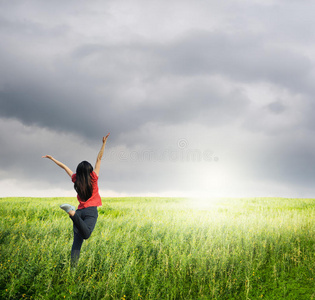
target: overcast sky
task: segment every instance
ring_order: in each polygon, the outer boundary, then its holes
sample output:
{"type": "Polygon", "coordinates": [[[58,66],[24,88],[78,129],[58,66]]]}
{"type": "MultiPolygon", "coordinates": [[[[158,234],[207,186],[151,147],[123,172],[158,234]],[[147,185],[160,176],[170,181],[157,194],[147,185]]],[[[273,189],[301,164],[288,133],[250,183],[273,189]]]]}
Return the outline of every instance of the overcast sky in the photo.
{"type": "Polygon", "coordinates": [[[125,196],[200,196],[204,197],[249,196],[315,197],[315,142],[314,138],[315,86],[315,2],[306,0],[171,0],[33,1],[0,1],[0,196],[75,196],[73,185],[65,172],[41,155],[50,154],[74,170],[80,161],[87,160],[94,164],[103,136],[110,132],[100,173],[99,184],[102,197],[125,196]]]}

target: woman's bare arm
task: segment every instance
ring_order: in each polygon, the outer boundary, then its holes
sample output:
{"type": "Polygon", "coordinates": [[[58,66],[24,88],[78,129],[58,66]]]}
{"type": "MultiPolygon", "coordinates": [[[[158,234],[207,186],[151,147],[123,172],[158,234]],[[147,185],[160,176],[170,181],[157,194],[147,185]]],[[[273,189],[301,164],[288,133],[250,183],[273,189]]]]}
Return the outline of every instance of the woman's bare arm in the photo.
{"type": "Polygon", "coordinates": [[[102,156],[103,156],[106,143],[108,137],[110,133],[108,133],[105,138],[104,136],[102,140],[103,143],[101,148],[97,156],[97,158],[95,166],[94,171],[97,175],[98,177],[99,175],[100,168],[101,162],[102,156]]]}
{"type": "Polygon", "coordinates": [[[54,162],[60,167],[65,170],[67,174],[71,177],[73,174],[73,173],[70,168],[69,169],[66,165],[59,161],[55,159],[50,155],[44,155],[46,156],[42,156],[42,158],[47,158],[53,161],[54,162]]]}

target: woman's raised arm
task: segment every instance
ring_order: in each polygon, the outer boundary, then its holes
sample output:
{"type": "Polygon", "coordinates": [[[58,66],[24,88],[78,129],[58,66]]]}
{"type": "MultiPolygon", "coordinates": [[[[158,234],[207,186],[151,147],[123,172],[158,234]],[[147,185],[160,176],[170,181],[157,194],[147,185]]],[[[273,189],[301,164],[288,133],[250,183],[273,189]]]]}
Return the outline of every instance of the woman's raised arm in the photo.
{"type": "Polygon", "coordinates": [[[44,155],[46,156],[42,156],[42,158],[47,158],[53,161],[54,162],[60,167],[65,170],[67,174],[71,177],[73,174],[73,173],[70,168],[69,169],[66,165],[59,161],[55,159],[50,155],[44,155]]]}
{"type": "Polygon", "coordinates": [[[98,177],[99,175],[100,168],[101,162],[102,156],[103,156],[106,143],[108,136],[109,138],[110,133],[109,133],[104,137],[103,137],[102,141],[103,143],[101,148],[97,156],[97,158],[95,166],[94,171],[97,175],[98,177]]]}

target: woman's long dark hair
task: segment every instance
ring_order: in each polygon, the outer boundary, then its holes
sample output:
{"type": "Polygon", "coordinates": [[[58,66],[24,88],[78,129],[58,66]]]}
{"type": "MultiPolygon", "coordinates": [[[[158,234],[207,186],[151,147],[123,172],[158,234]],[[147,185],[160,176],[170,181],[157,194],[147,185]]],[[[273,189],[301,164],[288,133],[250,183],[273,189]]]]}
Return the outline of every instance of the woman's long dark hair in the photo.
{"type": "Polygon", "coordinates": [[[87,161],[83,161],[77,166],[76,173],[76,180],[74,184],[74,188],[78,194],[81,199],[81,200],[86,201],[92,196],[93,188],[92,189],[91,177],[90,175],[93,170],[93,169],[92,165],[88,162],[87,161]]]}

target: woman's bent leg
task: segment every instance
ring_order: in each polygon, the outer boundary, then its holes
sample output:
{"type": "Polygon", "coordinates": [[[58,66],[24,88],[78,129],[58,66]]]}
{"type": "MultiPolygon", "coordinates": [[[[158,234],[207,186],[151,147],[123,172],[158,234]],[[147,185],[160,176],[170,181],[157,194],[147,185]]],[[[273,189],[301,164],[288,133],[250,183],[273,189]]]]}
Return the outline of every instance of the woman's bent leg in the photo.
{"type": "Polygon", "coordinates": [[[83,239],[88,239],[90,236],[95,227],[96,222],[98,217],[98,214],[97,207],[90,207],[83,209],[75,211],[77,212],[72,216],[70,216],[79,233],[83,239]]]}

